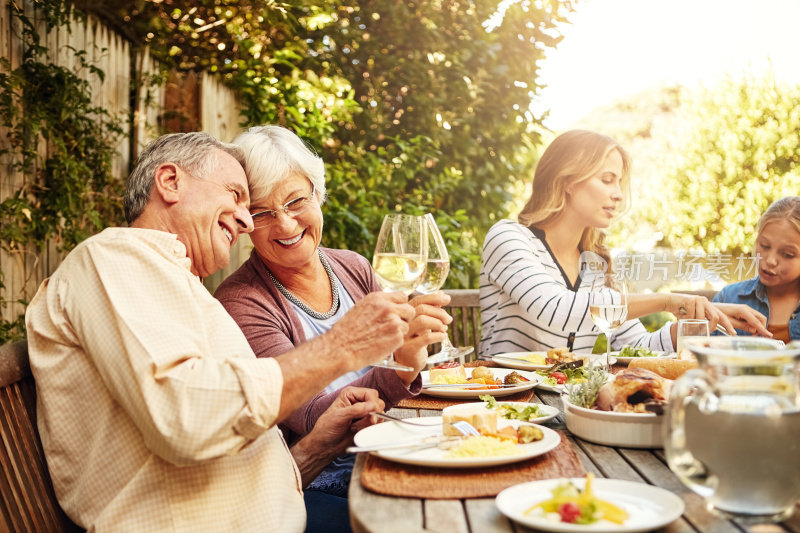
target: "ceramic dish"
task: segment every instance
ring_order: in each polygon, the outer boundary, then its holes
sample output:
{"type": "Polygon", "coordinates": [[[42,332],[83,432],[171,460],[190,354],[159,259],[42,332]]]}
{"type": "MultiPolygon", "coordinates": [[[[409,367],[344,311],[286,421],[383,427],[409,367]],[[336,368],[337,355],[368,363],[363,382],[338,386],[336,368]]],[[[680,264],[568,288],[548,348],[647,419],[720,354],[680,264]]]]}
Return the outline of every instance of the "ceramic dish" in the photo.
{"type": "Polygon", "coordinates": [[[573,405],[565,395],[561,397],[564,408],[566,425],[572,434],[588,441],[604,445],[637,448],[659,448],[663,446],[662,427],[666,416],[649,413],[624,413],[583,408],[573,405]]]}
{"type": "MultiPolygon", "coordinates": [[[[492,372],[495,378],[502,381],[506,375],[512,372],[516,372],[529,381],[518,386],[493,389],[481,389],[477,388],[467,389],[462,389],[450,387],[446,387],[437,388],[436,385],[431,385],[429,371],[424,371],[420,372],[422,378],[423,394],[430,396],[445,398],[469,398],[478,399],[480,395],[486,394],[497,397],[507,396],[523,391],[528,390],[536,386],[544,379],[536,373],[498,368],[491,368],[492,372]]],[[[471,376],[473,368],[466,368],[467,377],[471,376]]]]}
{"type": "MultiPolygon", "coordinates": [[[[654,530],[671,523],[683,514],[684,504],[680,497],[662,488],[630,481],[611,479],[595,479],[592,485],[593,491],[598,498],[611,502],[628,512],[629,518],[622,524],[615,524],[607,521],[584,525],[549,520],[541,516],[524,513],[530,507],[551,497],[551,490],[564,481],[563,479],[551,479],[524,483],[507,488],[498,494],[495,501],[500,512],[515,522],[542,531],[577,533],[589,532],[594,533],[630,533],[654,530]]],[[[585,478],[573,478],[572,482],[582,490],[585,484],[585,478]]]]}
{"type": "MultiPolygon", "coordinates": [[[[395,449],[371,452],[379,457],[390,461],[407,464],[436,467],[469,468],[507,464],[521,461],[544,454],[557,447],[561,441],[560,435],[548,427],[538,426],[544,434],[543,439],[535,442],[515,445],[519,453],[504,456],[453,458],[447,457],[447,451],[438,448],[412,449],[395,449]]],[[[396,422],[386,422],[373,425],[363,429],[355,435],[354,441],[357,446],[370,446],[408,441],[417,437],[422,438],[434,435],[442,435],[442,417],[421,417],[407,420],[420,420],[434,425],[428,426],[413,426],[396,422]]],[[[498,427],[511,426],[518,427],[523,423],[518,421],[501,419],[498,427]]]]}

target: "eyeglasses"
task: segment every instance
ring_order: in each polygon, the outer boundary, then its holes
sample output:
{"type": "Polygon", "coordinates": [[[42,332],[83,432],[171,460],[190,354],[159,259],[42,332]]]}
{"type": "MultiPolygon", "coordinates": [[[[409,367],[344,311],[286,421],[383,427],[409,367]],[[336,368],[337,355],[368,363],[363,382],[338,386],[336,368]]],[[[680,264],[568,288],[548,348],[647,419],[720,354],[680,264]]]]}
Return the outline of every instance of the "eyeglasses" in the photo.
{"type": "Polygon", "coordinates": [[[311,204],[315,196],[315,186],[312,181],[312,190],[309,196],[295,198],[288,202],[281,207],[275,210],[267,209],[251,214],[255,228],[259,228],[267,226],[276,220],[280,211],[289,217],[294,218],[306,211],[311,204]]]}

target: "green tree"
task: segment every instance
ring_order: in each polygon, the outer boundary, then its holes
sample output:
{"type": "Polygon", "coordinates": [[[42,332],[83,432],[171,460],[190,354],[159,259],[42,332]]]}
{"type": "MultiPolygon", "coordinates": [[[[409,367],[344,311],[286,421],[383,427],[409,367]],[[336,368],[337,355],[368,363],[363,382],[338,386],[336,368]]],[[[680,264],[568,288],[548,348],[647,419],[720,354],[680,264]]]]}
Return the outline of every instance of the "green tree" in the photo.
{"type": "MultiPolygon", "coordinates": [[[[500,9],[497,0],[446,0],[398,2],[394,0],[334,0],[322,2],[255,0],[244,5],[231,1],[189,0],[125,1],[118,3],[117,18],[162,58],[178,68],[203,68],[220,73],[245,101],[244,125],[276,123],[290,127],[309,142],[326,161],[330,196],[325,210],[325,245],[354,249],[369,257],[382,216],[389,211],[434,212],[454,255],[449,287],[476,285],[480,249],[485,231],[504,215],[517,179],[529,176],[533,151],[540,142],[541,119],[528,110],[531,99],[538,93],[537,63],[561,38],[557,27],[572,7],[571,0],[503,2],[500,9]]],[[[85,8],[108,15],[108,9],[84,1],[85,8]]]]}
{"type": "Polygon", "coordinates": [[[669,149],[663,161],[663,209],[660,216],[663,222],[664,241],[673,248],[700,248],[708,252],[721,251],[735,253],[751,250],[757,220],[772,201],[787,195],[796,195],[800,189],[800,85],[782,85],[769,75],[762,78],[729,79],[718,85],[690,95],[678,110],[679,127],[673,130],[668,141],[669,149]]]}

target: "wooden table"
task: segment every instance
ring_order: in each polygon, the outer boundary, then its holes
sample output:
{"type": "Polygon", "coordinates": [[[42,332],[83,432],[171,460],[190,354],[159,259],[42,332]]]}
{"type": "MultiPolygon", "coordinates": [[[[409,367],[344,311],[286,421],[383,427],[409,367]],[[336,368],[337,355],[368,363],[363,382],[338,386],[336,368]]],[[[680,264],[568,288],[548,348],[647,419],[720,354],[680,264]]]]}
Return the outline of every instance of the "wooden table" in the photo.
{"type": "MultiPolygon", "coordinates": [[[[361,486],[360,479],[366,455],[361,453],[356,462],[349,493],[351,521],[355,533],[409,533],[427,531],[462,533],[519,532],[534,531],[510,521],[496,509],[493,498],[442,500],[392,497],[369,492],[361,486]]],[[[703,499],[686,488],[668,468],[663,451],[608,447],[594,444],[570,435],[569,438],[576,450],[587,472],[592,471],[599,477],[614,478],[646,483],[667,489],[679,495],[685,503],[685,511],[681,518],[658,531],[673,533],[700,532],[800,533],[800,508],[788,522],[777,525],[760,525],[747,527],[719,517],[707,510],[703,499]]],[[[417,409],[393,409],[392,414],[403,417],[426,416],[441,416],[441,411],[417,409]]],[[[536,392],[540,402],[561,408],[561,401],[556,393],[536,392]]],[[[563,414],[545,425],[566,431],[563,414]]],[[[765,454],[769,448],[765,443],[765,454]]]]}

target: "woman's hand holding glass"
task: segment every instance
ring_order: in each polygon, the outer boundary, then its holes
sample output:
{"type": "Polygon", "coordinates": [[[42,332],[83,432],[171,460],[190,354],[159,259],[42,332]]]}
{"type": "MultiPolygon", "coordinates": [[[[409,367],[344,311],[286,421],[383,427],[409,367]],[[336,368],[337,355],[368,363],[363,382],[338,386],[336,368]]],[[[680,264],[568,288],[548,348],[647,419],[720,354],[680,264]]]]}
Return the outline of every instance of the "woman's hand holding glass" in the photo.
{"type": "Polygon", "coordinates": [[[402,346],[394,350],[394,357],[397,362],[414,368],[416,372],[398,372],[399,377],[408,385],[415,379],[419,371],[424,369],[428,363],[428,356],[427,347],[432,344],[441,343],[447,336],[447,326],[452,320],[449,314],[442,308],[450,302],[450,296],[440,291],[429,295],[417,295],[408,302],[415,309],[415,316],[409,323],[409,329],[402,346]]]}
{"type": "MultiPolygon", "coordinates": [[[[431,213],[424,215],[428,244],[426,270],[421,282],[416,290],[423,294],[434,294],[444,285],[450,270],[450,264],[449,255],[444,240],[431,213]]],[[[470,346],[455,348],[446,335],[441,344],[441,350],[428,358],[428,363],[433,364],[453,359],[461,359],[473,351],[474,347],[470,346]]]]}

